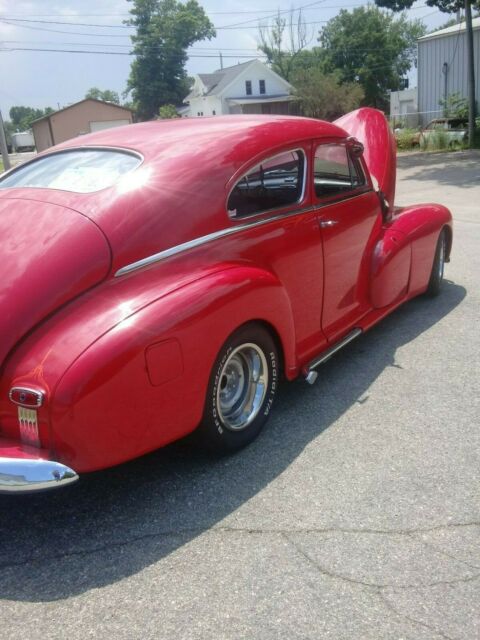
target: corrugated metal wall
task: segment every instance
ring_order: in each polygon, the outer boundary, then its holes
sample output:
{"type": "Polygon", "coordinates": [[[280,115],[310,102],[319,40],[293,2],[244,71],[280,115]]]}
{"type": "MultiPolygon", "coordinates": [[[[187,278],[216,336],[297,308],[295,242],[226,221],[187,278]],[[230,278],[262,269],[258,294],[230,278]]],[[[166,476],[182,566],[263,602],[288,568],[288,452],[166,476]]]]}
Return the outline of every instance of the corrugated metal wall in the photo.
{"type": "MultiPolygon", "coordinates": [[[[418,107],[422,124],[425,124],[433,118],[443,115],[439,102],[445,93],[445,75],[443,71],[444,62],[448,64],[447,81],[447,94],[458,92],[465,97],[468,97],[467,76],[467,47],[465,30],[460,32],[418,42],[418,107]]],[[[476,96],[477,104],[480,105],[480,30],[476,29],[474,33],[476,96]]]]}

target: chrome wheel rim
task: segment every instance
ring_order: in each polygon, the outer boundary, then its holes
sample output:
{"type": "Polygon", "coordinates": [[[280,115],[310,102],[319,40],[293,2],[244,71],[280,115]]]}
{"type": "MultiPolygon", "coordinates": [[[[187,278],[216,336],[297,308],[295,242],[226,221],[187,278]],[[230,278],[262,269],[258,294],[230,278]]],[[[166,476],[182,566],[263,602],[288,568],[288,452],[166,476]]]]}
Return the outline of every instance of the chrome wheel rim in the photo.
{"type": "Polygon", "coordinates": [[[235,348],[229,355],[220,372],[217,390],[216,402],[219,415],[225,427],[230,430],[237,431],[244,429],[255,419],[260,410],[266,395],[269,375],[266,357],[261,349],[253,343],[245,343],[235,348]]]}
{"type": "Polygon", "coordinates": [[[445,236],[443,235],[440,245],[439,259],[438,270],[438,275],[440,280],[443,280],[445,261],[445,236]]]}

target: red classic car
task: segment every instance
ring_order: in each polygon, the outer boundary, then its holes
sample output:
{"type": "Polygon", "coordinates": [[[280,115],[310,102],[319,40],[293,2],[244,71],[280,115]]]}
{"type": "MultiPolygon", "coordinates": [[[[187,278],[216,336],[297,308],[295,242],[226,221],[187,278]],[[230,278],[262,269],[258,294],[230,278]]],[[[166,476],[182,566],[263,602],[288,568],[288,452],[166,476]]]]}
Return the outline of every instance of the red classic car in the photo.
{"type": "Polygon", "coordinates": [[[319,364],[408,299],[423,293],[437,294],[452,244],[452,216],[444,206],[433,204],[394,208],[395,144],[383,114],[372,109],[361,109],[331,123],[301,118],[253,116],[235,116],[143,123],[83,136],[56,147],[0,177],[0,253],[2,264],[0,287],[0,491],[9,492],[32,491],[66,485],[83,473],[117,464],[160,447],[195,431],[210,446],[227,452],[243,447],[258,434],[271,410],[281,376],[290,381],[300,375],[313,384],[319,364]]]}

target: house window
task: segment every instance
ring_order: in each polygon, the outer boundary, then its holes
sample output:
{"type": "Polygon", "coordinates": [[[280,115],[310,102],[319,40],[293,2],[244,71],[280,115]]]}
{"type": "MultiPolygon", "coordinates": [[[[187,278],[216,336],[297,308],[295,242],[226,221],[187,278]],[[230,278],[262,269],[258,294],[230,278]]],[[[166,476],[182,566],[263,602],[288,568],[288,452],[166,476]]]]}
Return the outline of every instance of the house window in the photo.
{"type": "Polygon", "coordinates": [[[227,204],[228,214],[231,219],[254,215],[275,209],[281,209],[292,205],[300,201],[303,196],[303,190],[305,170],[305,160],[304,153],[300,150],[294,150],[285,152],[269,157],[248,171],[237,183],[231,192],[227,204]]]}
{"type": "Polygon", "coordinates": [[[264,94],[266,93],[265,80],[259,80],[259,90],[260,94],[264,94]]]}
{"type": "Polygon", "coordinates": [[[252,95],[252,84],[251,80],[247,80],[245,83],[246,93],[246,95],[252,95]]]}
{"type": "Polygon", "coordinates": [[[212,110],[212,115],[215,116],[216,115],[216,111],[214,110],[212,110]]]}

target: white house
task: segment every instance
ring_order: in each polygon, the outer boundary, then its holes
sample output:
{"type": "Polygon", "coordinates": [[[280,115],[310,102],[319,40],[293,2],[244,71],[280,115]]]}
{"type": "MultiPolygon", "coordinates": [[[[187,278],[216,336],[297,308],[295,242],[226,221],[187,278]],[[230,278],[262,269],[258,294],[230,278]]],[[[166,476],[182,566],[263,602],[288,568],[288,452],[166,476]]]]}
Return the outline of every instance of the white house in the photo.
{"type": "Polygon", "coordinates": [[[239,114],[243,113],[289,114],[289,103],[294,99],[291,94],[293,87],[285,80],[258,60],[252,60],[247,62],[218,70],[210,74],[199,74],[194,77],[195,81],[190,94],[183,100],[188,106],[180,110],[181,116],[190,117],[212,116],[224,114],[239,114]]]}

